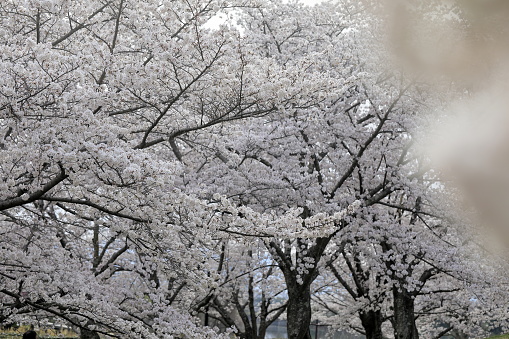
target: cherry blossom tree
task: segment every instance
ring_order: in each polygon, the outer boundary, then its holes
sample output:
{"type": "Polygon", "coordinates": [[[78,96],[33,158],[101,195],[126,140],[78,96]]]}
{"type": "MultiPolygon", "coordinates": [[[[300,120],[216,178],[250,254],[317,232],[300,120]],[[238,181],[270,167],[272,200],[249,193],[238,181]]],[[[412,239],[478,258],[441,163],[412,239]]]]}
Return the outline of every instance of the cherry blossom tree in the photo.
{"type": "MultiPolygon", "coordinates": [[[[319,287],[315,297],[321,322],[330,324],[334,327],[353,330],[371,338],[395,337],[404,338],[420,336],[438,338],[449,332],[458,331],[472,335],[487,334],[488,330],[501,325],[497,320],[506,318],[494,315],[493,310],[505,308],[498,302],[505,299],[504,287],[499,283],[500,277],[493,269],[496,262],[491,259],[477,244],[460,233],[460,227],[447,224],[446,220],[432,216],[427,205],[421,199],[420,208],[411,210],[400,205],[396,213],[390,213],[383,218],[382,209],[359,220],[359,228],[352,229],[335,248],[331,247],[332,254],[340,250],[340,255],[330,262],[330,275],[323,274],[317,282],[319,287]],[[498,299],[488,295],[491,288],[498,290],[498,299]]],[[[433,208],[435,214],[440,208],[433,208]]],[[[398,199],[400,204],[405,199],[398,199]]]]}
{"type": "MultiPolygon", "coordinates": [[[[55,317],[79,329],[82,338],[115,337],[148,338],[221,338],[217,331],[197,324],[196,314],[215,319],[245,338],[263,338],[269,325],[285,312],[290,339],[309,339],[313,294],[322,297],[319,283],[332,283],[338,291],[348,290],[368,338],[380,338],[382,324],[391,318],[396,338],[416,338],[420,314],[442,311],[448,316],[432,318],[464,331],[452,305],[467,305],[465,288],[455,298],[441,297],[458,287],[450,279],[467,276],[455,256],[454,247],[438,246],[434,242],[449,241],[447,227],[434,215],[441,211],[433,194],[433,172],[413,148],[413,136],[426,102],[423,86],[385,68],[377,22],[358,1],[326,2],[309,8],[299,3],[264,0],[179,0],[170,2],[151,0],[7,0],[0,3],[0,157],[0,322],[34,322],[55,317]],[[209,22],[220,15],[229,15],[229,21],[211,28],[209,22]]],[[[485,301],[498,289],[483,289],[485,301]]]]}
{"type": "Polygon", "coordinates": [[[301,97],[298,93],[291,105],[279,107],[265,117],[242,122],[226,139],[202,140],[202,160],[197,161],[197,171],[189,182],[202,183],[195,192],[218,192],[259,212],[281,215],[298,206],[301,220],[300,234],[255,222],[246,235],[259,234],[284,275],[288,296],[287,317],[289,338],[310,338],[312,284],[326,268],[331,269],[338,280],[348,279],[340,286],[354,296],[363,299],[364,305],[356,311],[369,338],[381,338],[383,322],[391,320],[396,338],[418,338],[417,320],[426,313],[416,299],[421,294],[455,293],[458,287],[450,287],[447,276],[454,272],[461,274],[454,246],[440,246],[446,239],[448,226],[431,218],[438,210],[436,197],[429,195],[430,186],[438,184],[429,164],[413,149],[415,126],[422,125],[423,91],[424,85],[409,82],[392,73],[384,73],[371,63],[377,60],[376,46],[363,25],[367,22],[355,15],[363,10],[347,1],[340,4],[325,4],[309,9],[294,3],[279,4],[247,11],[243,32],[263,55],[268,56],[288,68],[313,56],[313,62],[299,67],[307,69],[299,80],[284,87],[288,94],[317,70],[321,70],[315,81],[306,83],[306,88],[314,88],[320,80],[329,79],[330,83],[319,92],[305,94],[306,104],[298,103],[301,97]],[[319,218],[344,211],[325,230],[319,218]],[[347,278],[342,278],[335,265],[338,261],[346,267],[347,278]],[[339,80],[348,86],[331,86],[339,80]],[[383,308],[392,308],[391,314],[383,314],[383,308]],[[220,148],[222,153],[211,153],[220,148]]]}
{"type": "Polygon", "coordinates": [[[297,89],[312,89],[326,80],[326,86],[304,95],[297,92],[295,101],[289,106],[278,107],[278,111],[260,119],[251,119],[239,126],[238,138],[223,140],[224,146],[208,146],[211,150],[224,149],[223,154],[214,161],[202,161],[197,174],[202,185],[199,190],[204,191],[208,188],[238,200],[241,205],[249,206],[259,212],[283,214],[293,207],[299,207],[304,229],[311,233],[313,225],[308,219],[318,215],[331,215],[343,211],[350,211],[332,222],[333,226],[325,232],[318,226],[314,237],[307,237],[302,234],[290,235],[288,230],[280,229],[276,237],[265,240],[265,244],[284,275],[289,299],[287,309],[288,332],[290,338],[310,338],[309,327],[311,319],[311,285],[319,274],[327,248],[340,232],[351,228],[357,218],[354,206],[360,206],[363,214],[374,209],[387,197],[397,191],[412,190],[411,182],[425,174],[421,168],[410,171],[404,167],[413,160],[408,158],[409,132],[416,109],[409,95],[411,84],[403,84],[390,74],[387,78],[374,76],[364,64],[371,62],[362,53],[364,35],[360,31],[363,22],[354,15],[360,10],[352,4],[327,4],[310,9],[292,3],[284,5],[274,4],[265,10],[254,9],[247,12],[245,31],[262,55],[267,55],[288,69],[296,65],[307,71],[294,83],[289,83],[284,89],[287,93],[297,89]],[[309,78],[313,76],[317,80],[304,82],[309,78]],[[274,16],[285,18],[277,21],[274,16]]]}
{"type": "Polygon", "coordinates": [[[177,140],[193,132],[229,121],[268,113],[275,105],[270,96],[260,100],[266,93],[259,93],[255,59],[248,62],[237,31],[225,27],[211,31],[203,25],[222,8],[252,5],[247,2],[174,2],[170,7],[155,1],[12,1],[0,4],[1,67],[0,126],[2,131],[1,198],[2,304],[7,307],[2,317],[16,319],[24,314],[44,314],[58,317],[80,328],[83,336],[95,336],[89,332],[136,337],[156,337],[174,334],[217,336],[213,332],[200,330],[185,314],[190,301],[182,296],[186,287],[199,288],[208,281],[197,268],[209,258],[197,244],[208,242],[207,223],[215,209],[180,192],[182,150],[177,140]]]}

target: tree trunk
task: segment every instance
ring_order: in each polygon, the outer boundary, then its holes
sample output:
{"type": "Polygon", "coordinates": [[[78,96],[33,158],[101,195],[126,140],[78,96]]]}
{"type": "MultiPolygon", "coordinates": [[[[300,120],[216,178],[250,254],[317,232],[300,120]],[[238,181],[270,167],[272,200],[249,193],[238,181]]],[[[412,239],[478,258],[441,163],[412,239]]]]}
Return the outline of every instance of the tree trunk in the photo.
{"type": "Polygon", "coordinates": [[[240,333],[238,334],[239,338],[244,339],[258,339],[255,333],[254,334],[252,330],[248,330],[250,331],[245,331],[244,333],[240,333]]]}
{"type": "MultiPolygon", "coordinates": [[[[288,339],[311,339],[310,324],[311,326],[311,285],[318,275],[317,264],[320,260],[332,237],[333,236],[315,239],[315,243],[310,246],[307,242],[300,238],[296,239],[295,247],[292,246],[291,240],[287,239],[283,241],[283,248],[273,241],[268,244],[268,248],[273,254],[274,259],[276,260],[284,276],[288,295],[288,300],[286,309],[287,315],[287,329],[288,339]],[[295,269],[292,259],[292,249],[296,248],[295,260],[305,262],[306,258],[311,258],[314,262],[313,268],[304,274],[298,275],[295,269]],[[300,250],[307,249],[307,253],[300,250]]],[[[307,213],[303,213],[301,217],[306,219],[307,213]]],[[[309,211],[306,207],[303,211],[309,211]]]]}
{"type": "Polygon", "coordinates": [[[260,329],[258,335],[257,339],[265,339],[266,335],[266,332],[267,328],[262,328],[264,329],[260,329]]]}
{"type": "MultiPolygon", "coordinates": [[[[268,325],[266,319],[266,315],[261,313],[260,318],[258,330],[258,334],[256,339],[265,339],[266,333],[266,332],[268,325]]],[[[262,300],[262,304],[264,301],[265,300],[262,300]]]]}
{"type": "Polygon", "coordinates": [[[311,296],[309,286],[302,286],[295,283],[287,283],[288,289],[287,323],[287,331],[289,339],[311,339],[310,327],[311,319],[311,296]]]}
{"type": "Polygon", "coordinates": [[[382,315],[380,310],[375,311],[371,311],[361,312],[360,315],[361,322],[366,334],[366,339],[383,339],[382,330],[382,315]]]}
{"type": "Polygon", "coordinates": [[[100,339],[100,337],[98,333],[87,329],[81,328],[80,331],[80,339],[100,339]]]}
{"type": "Polygon", "coordinates": [[[394,323],[395,339],[418,339],[418,332],[415,323],[415,307],[413,295],[404,289],[399,289],[395,287],[393,288],[394,306],[394,323]]]}

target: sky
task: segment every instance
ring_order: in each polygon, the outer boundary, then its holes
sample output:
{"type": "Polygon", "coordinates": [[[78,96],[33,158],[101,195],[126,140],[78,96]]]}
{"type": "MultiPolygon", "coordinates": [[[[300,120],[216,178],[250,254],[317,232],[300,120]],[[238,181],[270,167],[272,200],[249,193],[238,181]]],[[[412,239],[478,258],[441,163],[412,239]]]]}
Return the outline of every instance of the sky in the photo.
{"type": "MultiPolygon", "coordinates": [[[[223,15],[217,15],[212,18],[207,22],[205,26],[209,28],[216,28],[220,25],[226,21],[226,14],[221,14],[223,15]]],[[[308,5],[313,5],[324,1],[326,0],[298,0],[302,3],[308,5]]],[[[282,0],[285,2],[287,1],[282,0]]]]}

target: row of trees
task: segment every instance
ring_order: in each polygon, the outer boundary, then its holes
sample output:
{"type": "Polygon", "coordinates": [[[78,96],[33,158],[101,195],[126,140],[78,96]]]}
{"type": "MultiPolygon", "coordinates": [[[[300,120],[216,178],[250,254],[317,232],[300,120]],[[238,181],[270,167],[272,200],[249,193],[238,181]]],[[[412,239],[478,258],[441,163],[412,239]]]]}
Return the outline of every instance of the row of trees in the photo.
{"type": "Polygon", "coordinates": [[[363,4],[344,0],[307,7],[298,3],[263,0],[204,1],[104,0],[5,0],[0,5],[0,136],[0,323],[27,322],[56,319],[80,329],[82,338],[98,338],[99,334],[125,338],[220,338],[235,334],[244,339],[262,339],[273,321],[286,316],[289,339],[311,339],[309,326],[313,318],[334,327],[363,333],[368,339],[438,337],[450,332],[461,336],[504,324],[493,320],[506,318],[504,278],[476,244],[460,216],[452,215],[449,207],[455,203],[426,158],[415,149],[415,135],[427,119],[426,111],[437,102],[427,97],[426,86],[385,69],[380,23],[363,4]],[[231,330],[221,334],[195,320],[202,313],[207,326],[211,317],[231,330]],[[211,29],[210,20],[226,13],[232,20],[211,29]]]}

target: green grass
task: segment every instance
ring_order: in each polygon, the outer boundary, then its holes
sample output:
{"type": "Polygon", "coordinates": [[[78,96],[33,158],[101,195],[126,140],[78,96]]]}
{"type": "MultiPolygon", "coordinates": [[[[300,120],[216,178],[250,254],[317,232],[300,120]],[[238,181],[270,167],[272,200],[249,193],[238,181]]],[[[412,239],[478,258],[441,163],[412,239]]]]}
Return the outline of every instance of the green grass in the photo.
{"type": "Polygon", "coordinates": [[[506,335],[502,335],[494,336],[486,339],[509,339],[509,334],[504,334],[506,335]]]}

